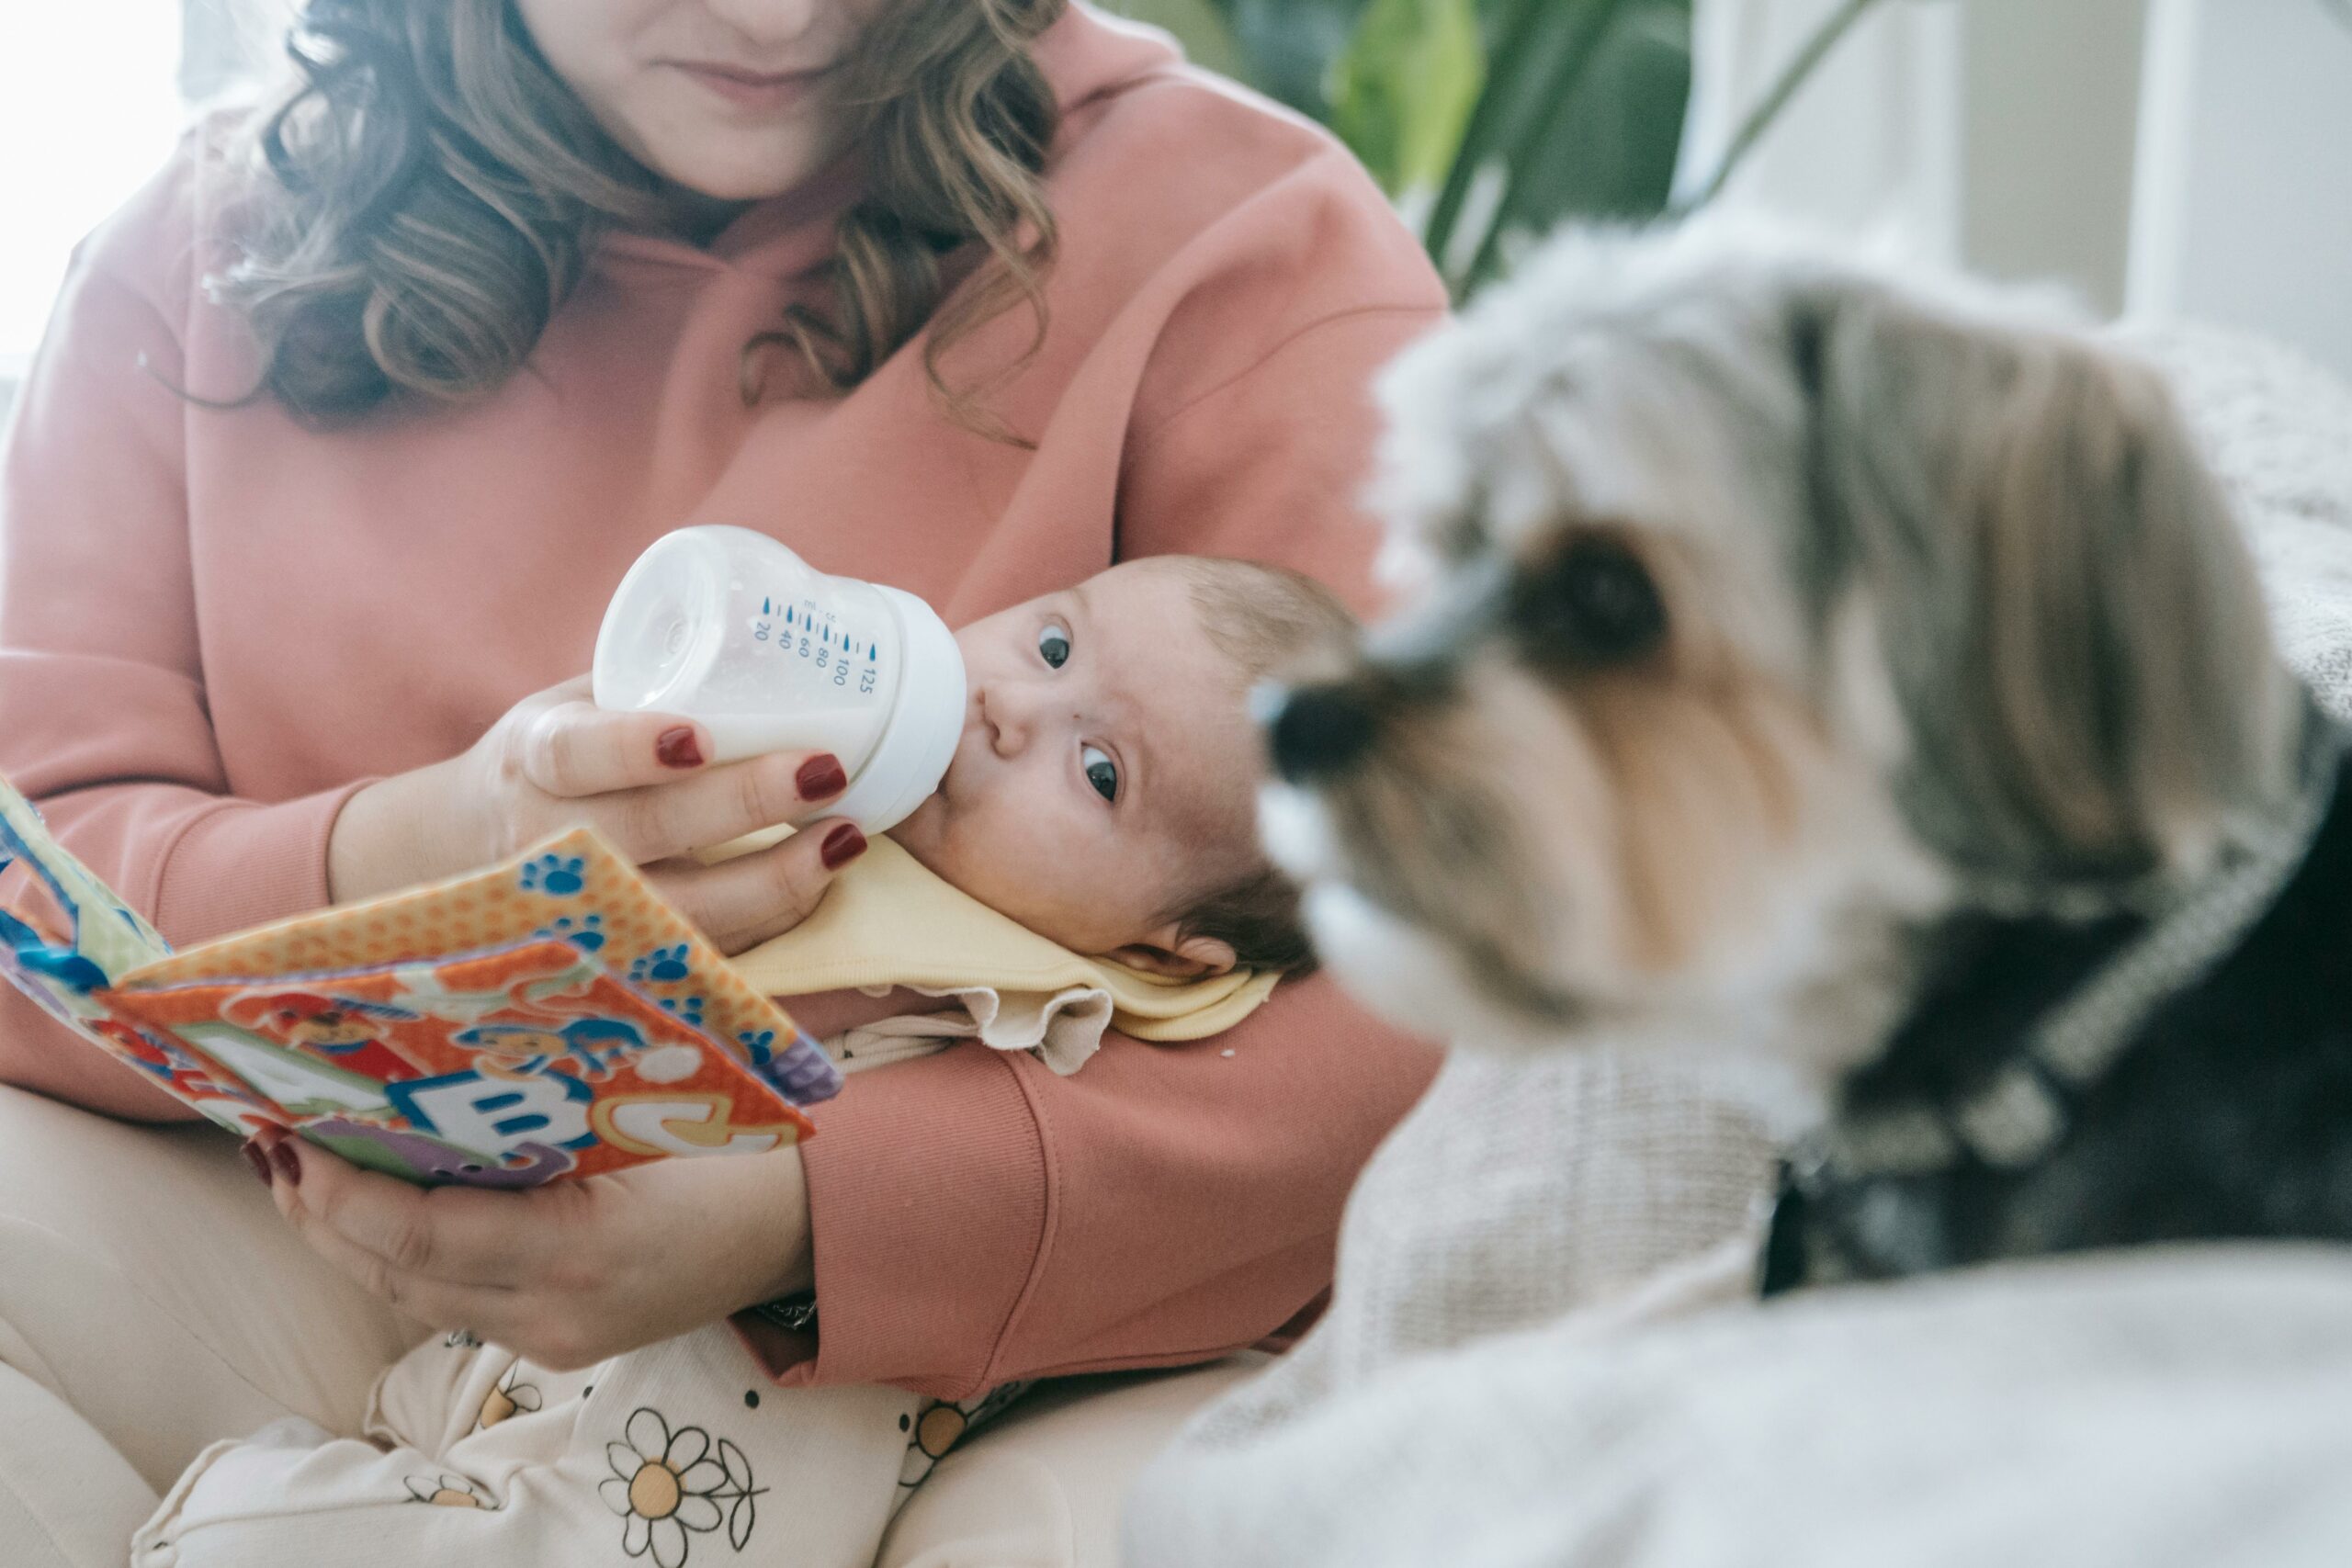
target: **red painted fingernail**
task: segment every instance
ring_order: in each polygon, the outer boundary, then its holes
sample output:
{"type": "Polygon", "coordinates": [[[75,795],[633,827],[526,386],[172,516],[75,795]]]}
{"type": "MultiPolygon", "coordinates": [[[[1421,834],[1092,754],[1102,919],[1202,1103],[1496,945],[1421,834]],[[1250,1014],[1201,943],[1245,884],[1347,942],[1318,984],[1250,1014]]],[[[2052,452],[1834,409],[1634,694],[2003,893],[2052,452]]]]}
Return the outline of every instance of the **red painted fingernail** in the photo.
{"type": "Polygon", "coordinates": [[[664,731],[658,737],[655,747],[657,758],[662,764],[673,769],[684,770],[701,767],[705,760],[695,733],[691,727],[676,727],[664,731]]]}
{"type": "Polygon", "coordinates": [[[820,852],[821,862],[828,870],[837,870],[862,855],[867,849],[866,838],[854,824],[844,823],[832,829],[824,840],[820,852]]]}
{"type": "Polygon", "coordinates": [[[248,1138],[240,1147],[241,1153],[257,1179],[266,1189],[273,1185],[269,1161],[255,1138],[248,1138]]]}
{"type": "Polygon", "coordinates": [[[805,761],[795,775],[800,798],[808,802],[827,799],[842,792],[847,786],[848,780],[842,763],[831,754],[819,754],[805,761]]]}
{"type": "Polygon", "coordinates": [[[299,1188],[301,1179],[301,1163],[290,1142],[279,1141],[272,1145],[268,1152],[268,1159],[277,1174],[290,1186],[299,1188]]]}

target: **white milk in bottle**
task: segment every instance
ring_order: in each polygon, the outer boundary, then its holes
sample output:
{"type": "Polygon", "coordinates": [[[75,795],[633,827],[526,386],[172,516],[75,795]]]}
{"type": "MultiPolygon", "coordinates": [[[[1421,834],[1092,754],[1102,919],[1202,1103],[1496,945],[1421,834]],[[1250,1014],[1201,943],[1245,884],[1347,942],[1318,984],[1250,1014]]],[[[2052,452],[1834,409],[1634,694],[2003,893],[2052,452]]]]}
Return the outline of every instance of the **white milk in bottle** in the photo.
{"type": "Polygon", "coordinates": [[[782,750],[832,752],[851,777],[846,793],[808,814],[847,818],[875,834],[897,825],[937,787],[954,755],[964,725],[967,695],[964,663],[952,633],[926,603],[900,590],[818,572],[785,546],[753,530],[708,525],[671,533],[648,548],[624,578],[606,612],[594,649],[594,694],[598,706],[614,711],[658,711],[694,718],[708,728],[719,762],[782,750]]]}

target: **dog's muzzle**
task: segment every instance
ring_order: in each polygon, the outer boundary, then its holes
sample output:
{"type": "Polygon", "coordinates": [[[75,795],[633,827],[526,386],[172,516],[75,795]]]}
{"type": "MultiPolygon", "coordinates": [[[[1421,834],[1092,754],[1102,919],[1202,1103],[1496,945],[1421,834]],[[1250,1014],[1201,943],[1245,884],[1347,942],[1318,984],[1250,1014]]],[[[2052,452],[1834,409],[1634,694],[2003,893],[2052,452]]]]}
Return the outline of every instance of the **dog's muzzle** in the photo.
{"type": "Polygon", "coordinates": [[[1341,676],[1276,691],[1272,707],[1261,713],[1272,767],[1283,782],[1297,787],[1329,785],[1355,769],[1373,752],[1392,721],[1456,693],[1456,646],[1423,636],[1406,646],[1369,650],[1341,676]]]}
{"type": "Polygon", "coordinates": [[[1311,785],[1347,772],[1371,750],[1377,737],[1379,716],[1365,692],[1351,682],[1309,685],[1288,692],[1269,724],[1269,744],[1274,768],[1283,782],[1299,786],[1311,785]]]}

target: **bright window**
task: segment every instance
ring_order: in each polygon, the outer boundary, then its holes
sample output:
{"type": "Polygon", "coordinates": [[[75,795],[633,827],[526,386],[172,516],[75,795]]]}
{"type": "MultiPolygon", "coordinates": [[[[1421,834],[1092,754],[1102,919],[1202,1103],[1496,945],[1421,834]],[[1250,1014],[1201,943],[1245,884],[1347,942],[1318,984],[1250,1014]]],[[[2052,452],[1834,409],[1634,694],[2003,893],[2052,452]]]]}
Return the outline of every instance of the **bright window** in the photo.
{"type": "Polygon", "coordinates": [[[182,46],[182,0],[0,0],[0,379],[14,373],[36,346],[74,244],[125,199],[168,156],[187,116],[175,79],[182,46]]]}

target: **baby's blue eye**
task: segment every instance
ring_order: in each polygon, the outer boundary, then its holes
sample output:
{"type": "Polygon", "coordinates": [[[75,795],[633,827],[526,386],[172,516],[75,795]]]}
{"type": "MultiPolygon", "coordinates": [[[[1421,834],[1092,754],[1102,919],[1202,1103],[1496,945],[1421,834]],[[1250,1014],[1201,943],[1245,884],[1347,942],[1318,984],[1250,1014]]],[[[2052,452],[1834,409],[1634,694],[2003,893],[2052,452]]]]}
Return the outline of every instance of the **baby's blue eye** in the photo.
{"type": "Polygon", "coordinates": [[[1085,745],[1081,750],[1080,761],[1089,784],[1106,802],[1116,802],[1119,785],[1119,775],[1116,764],[1100,749],[1085,745]]]}
{"type": "Polygon", "coordinates": [[[1048,623],[1039,630],[1037,645],[1041,657],[1049,668],[1059,669],[1067,662],[1070,655],[1071,646],[1069,632],[1058,625],[1048,623]]]}

